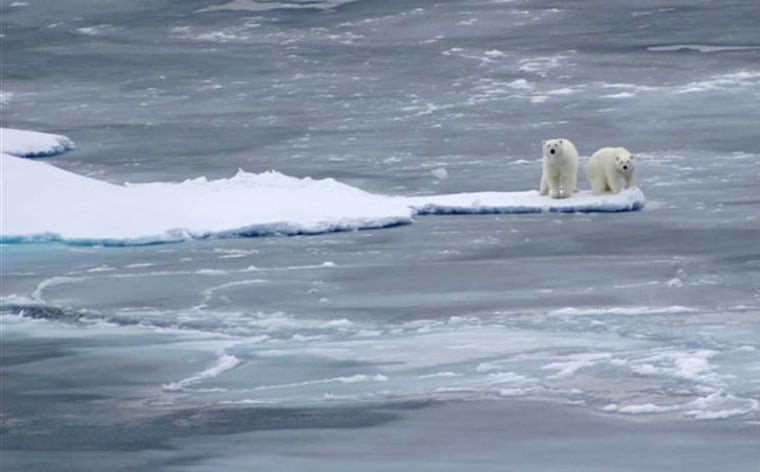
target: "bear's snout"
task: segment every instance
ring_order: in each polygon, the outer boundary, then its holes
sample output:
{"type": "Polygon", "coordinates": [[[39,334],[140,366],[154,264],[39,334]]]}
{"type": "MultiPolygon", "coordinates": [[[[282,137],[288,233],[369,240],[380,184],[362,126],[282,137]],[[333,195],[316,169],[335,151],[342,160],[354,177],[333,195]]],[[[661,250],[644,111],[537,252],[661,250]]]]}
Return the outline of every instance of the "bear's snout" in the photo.
{"type": "Polygon", "coordinates": [[[555,152],[555,149],[550,149],[550,154],[555,154],[556,150],[555,152]]]}
{"type": "Polygon", "coordinates": [[[627,165],[623,165],[622,169],[627,171],[629,168],[629,166],[627,165]]]}

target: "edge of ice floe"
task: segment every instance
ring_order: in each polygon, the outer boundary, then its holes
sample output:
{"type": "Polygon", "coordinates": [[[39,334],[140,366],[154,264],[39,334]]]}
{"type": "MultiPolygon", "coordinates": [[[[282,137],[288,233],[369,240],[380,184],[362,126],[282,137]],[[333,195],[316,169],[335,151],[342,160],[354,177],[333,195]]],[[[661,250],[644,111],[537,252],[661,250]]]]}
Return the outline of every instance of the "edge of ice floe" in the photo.
{"type": "Polygon", "coordinates": [[[640,211],[645,205],[644,193],[636,187],[614,195],[593,195],[589,192],[581,192],[569,199],[555,200],[539,195],[537,191],[469,193],[423,197],[395,197],[403,200],[411,210],[411,217],[397,217],[354,218],[306,224],[291,222],[257,224],[218,231],[201,232],[184,229],[171,229],[160,234],[141,237],[109,238],[89,238],[65,237],[54,232],[22,235],[0,235],[0,244],[42,243],[61,243],[77,246],[102,246],[109,247],[142,246],[181,242],[190,240],[313,235],[353,231],[383,229],[412,224],[414,216],[443,215],[508,214],[618,212],[640,211]]]}
{"type": "Polygon", "coordinates": [[[0,127],[0,153],[6,154],[16,157],[30,158],[49,157],[67,152],[76,148],[76,146],[72,140],[66,136],[62,135],[10,128],[0,127]]]}
{"type": "Polygon", "coordinates": [[[482,192],[422,197],[411,197],[407,199],[410,207],[419,215],[494,214],[566,213],[615,212],[637,211],[644,208],[646,199],[640,188],[634,187],[615,194],[594,195],[589,191],[581,191],[566,199],[553,199],[547,196],[542,196],[537,190],[518,192],[482,192]]]}
{"type": "Polygon", "coordinates": [[[311,225],[301,225],[290,223],[257,224],[245,227],[219,231],[200,232],[183,229],[176,229],[167,231],[161,234],[138,237],[115,238],[109,237],[66,237],[54,232],[49,232],[21,235],[8,235],[0,234],[0,244],[38,244],[59,243],[71,246],[127,247],[140,246],[148,246],[199,240],[246,238],[286,236],[313,236],[333,233],[384,229],[407,225],[412,223],[412,218],[403,218],[389,217],[377,219],[360,219],[344,221],[328,222],[311,225]]]}

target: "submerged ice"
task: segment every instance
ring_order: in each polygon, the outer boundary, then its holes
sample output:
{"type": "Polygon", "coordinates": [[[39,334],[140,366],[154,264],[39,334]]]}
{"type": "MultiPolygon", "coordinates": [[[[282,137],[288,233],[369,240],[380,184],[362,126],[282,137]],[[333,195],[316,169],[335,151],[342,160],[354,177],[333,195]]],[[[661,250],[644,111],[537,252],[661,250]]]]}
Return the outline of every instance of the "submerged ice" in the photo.
{"type": "MultiPolygon", "coordinates": [[[[754,393],[759,385],[751,373],[758,368],[758,359],[729,332],[713,340],[713,348],[699,347],[700,333],[686,334],[677,342],[664,342],[649,332],[654,329],[668,331],[694,314],[688,312],[641,306],[616,315],[601,307],[579,314],[569,310],[559,313],[505,314],[484,319],[472,316],[414,320],[394,323],[299,318],[281,313],[233,313],[202,309],[175,313],[140,311],[124,313],[124,320],[98,324],[94,313],[85,313],[79,321],[91,327],[86,334],[94,339],[113,337],[115,330],[141,332],[143,356],[165,356],[161,342],[152,347],[149,338],[172,339],[172,349],[204,351],[203,361],[193,364],[198,371],[166,372],[155,400],[181,405],[267,405],[285,408],[320,406],[332,404],[405,401],[410,399],[469,400],[512,398],[541,398],[568,402],[608,414],[661,416],[703,420],[739,417],[757,418],[760,407],[754,393]],[[597,328],[570,330],[556,327],[581,322],[597,328]],[[631,321],[628,326],[613,327],[617,317],[631,321]],[[598,328],[608,322],[610,331],[598,328]],[[127,316],[140,323],[126,323],[127,316]],[[662,318],[666,312],[675,319],[662,318]]],[[[12,334],[33,328],[44,333],[51,328],[38,319],[5,316],[6,329],[12,334]]]]}
{"type": "MultiPolygon", "coordinates": [[[[729,342],[721,351],[684,345],[667,345],[646,334],[652,326],[665,327],[678,320],[663,321],[654,307],[639,307],[622,316],[636,318],[632,336],[620,337],[604,332],[558,331],[553,327],[558,315],[532,315],[536,320],[528,327],[520,317],[507,315],[485,320],[474,317],[453,317],[443,320],[420,320],[382,325],[336,320],[329,322],[291,318],[284,324],[281,315],[259,315],[257,336],[228,341],[228,346],[203,372],[164,385],[164,391],[194,393],[209,401],[244,404],[309,405],[345,401],[363,402],[397,400],[420,397],[440,399],[467,399],[530,397],[563,399],[604,412],[625,415],[663,415],[706,420],[759,414],[760,404],[751,392],[758,387],[756,380],[740,378],[737,374],[757,369],[757,359],[749,356],[727,362],[727,357],[742,352],[742,346],[729,342]],[[304,372],[284,382],[273,376],[251,381],[256,375],[286,368],[292,372],[304,372]],[[331,367],[323,377],[308,370],[309,359],[317,358],[331,367]]],[[[605,309],[596,309],[593,318],[599,322],[610,317],[605,309]]],[[[568,314],[563,322],[573,322],[576,315],[568,314]]],[[[688,341],[697,342],[698,336],[688,341]]]]}

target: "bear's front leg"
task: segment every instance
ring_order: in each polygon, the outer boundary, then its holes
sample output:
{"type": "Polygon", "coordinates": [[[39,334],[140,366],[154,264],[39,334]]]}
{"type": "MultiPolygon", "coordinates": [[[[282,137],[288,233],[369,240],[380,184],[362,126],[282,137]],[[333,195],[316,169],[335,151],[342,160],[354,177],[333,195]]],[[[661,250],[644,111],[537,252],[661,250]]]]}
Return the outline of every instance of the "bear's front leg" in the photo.
{"type": "Polygon", "coordinates": [[[564,194],[565,198],[570,197],[577,191],[577,170],[575,176],[572,172],[563,178],[564,194]]]}
{"type": "Polygon", "coordinates": [[[621,191],[621,182],[620,184],[621,179],[619,175],[617,174],[616,169],[607,169],[606,174],[606,185],[609,189],[611,193],[616,194],[621,191]]]}
{"type": "Polygon", "coordinates": [[[562,197],[560,191],[560,185],[561,181],[559,177],[552,176],[554,177],[547,178],[551,198],[557,199],[562,197]]]}
{"type": "Polygon", "coordinates": [[[616,177],[615,179],[610,179],[607,184],[609,188],[611,193],[616,194],[620,192],[621,190],[621,186],[619,181],[616,177]]]}
{"type": "Polygon", "coordinates": [[[628,175],[630,176],[625,176],[625,188],[627,189],[635,187],[635,177],[632,175],[628,175]]]}
{"type": "Polygon", "coordinates": [[[578,186],[578,177],[579,169],[576,161],[572,166],[571,170],[570,175],[569,181],[572,188],[570,195],[579,191],[578,186]]]}
{"type": "Polygon", "coordinates": [[[545,175],[542,175],[542,177],[540,183],[540,195],[544,196],[549,194],[550,189],[545,175]]]}

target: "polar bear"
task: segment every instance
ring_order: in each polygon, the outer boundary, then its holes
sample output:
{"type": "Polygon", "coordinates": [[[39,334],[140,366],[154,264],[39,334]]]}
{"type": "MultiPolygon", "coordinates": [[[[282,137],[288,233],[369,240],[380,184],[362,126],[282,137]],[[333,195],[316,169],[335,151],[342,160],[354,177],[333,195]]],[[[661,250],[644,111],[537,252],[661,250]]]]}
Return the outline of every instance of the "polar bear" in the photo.
{"type": "Polygon", "coordinates": [[[635,186],[635,167],[634,158],[626,148],[620,147],[605,147],[596,151],[587,162],[585,169],[587,177],[593,193],[598,194],[604,193],[608,191],[612,193],[619,193],[621,190],[621,180],[625,181],[625,189],[635,186]]]}
{"type": "Polygon", "coordinates": [[[545,195],[549,194],[553,198],[567,198],[577,191],[578,153],[573,143],[567,139],[550,139],[542,142],[543,153],[542,176],[540,186],[540,194],[545,195]]]}

